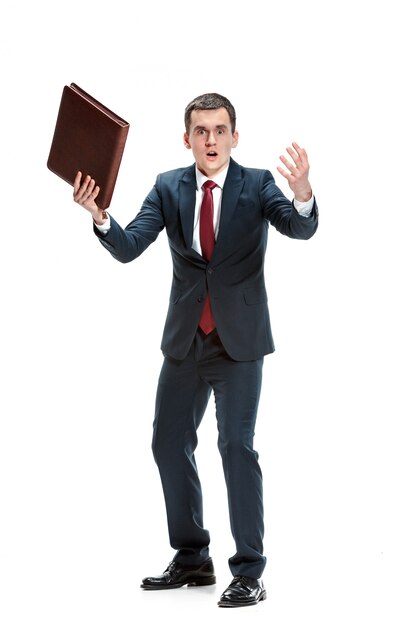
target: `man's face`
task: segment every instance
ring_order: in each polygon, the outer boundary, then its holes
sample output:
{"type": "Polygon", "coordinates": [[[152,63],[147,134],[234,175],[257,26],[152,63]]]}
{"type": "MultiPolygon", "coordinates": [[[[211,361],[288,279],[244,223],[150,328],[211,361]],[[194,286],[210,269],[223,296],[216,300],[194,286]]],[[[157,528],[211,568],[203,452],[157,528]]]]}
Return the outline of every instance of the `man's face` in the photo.
{"type": "Polygon", "coordinates": [[[227,167],[229,161],[232,148],[236,147],[238,142],[238,134],[236,130],[232,135],[229,114],[225,108],[220,108],[211,110],[195,110],[191,112],[191,121],[189,134],[184,133],[184,143],[187,148],[192,150],[198,169],[205,175],[210,178],[215,176],[227,167]]]}

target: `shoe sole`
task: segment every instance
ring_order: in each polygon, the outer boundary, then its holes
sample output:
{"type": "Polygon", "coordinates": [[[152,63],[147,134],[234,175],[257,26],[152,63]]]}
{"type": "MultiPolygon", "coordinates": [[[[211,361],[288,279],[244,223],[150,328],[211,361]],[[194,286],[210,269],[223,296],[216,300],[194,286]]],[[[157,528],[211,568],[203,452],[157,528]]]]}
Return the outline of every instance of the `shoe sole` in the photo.
{"type": "Polygon", "coordinates": [[[251,602],[241,602],[243,603],[235,602],[218,602],[218,606],[221,608],[235,608],[249,606],[253,606],[257,604],[262,601],[266,600],[267,596],[266,591],[263,591],[258,600],[251,602]]]}
{"type": "Polygon", "coordinates": [[[216,576],[208,577],[191,581],[169,585],[141,585],[141,588],[145,590],[162,590],[177,589],[186,586],[190,587],[205,586],[212,585],[216,583],[216,576]]]}

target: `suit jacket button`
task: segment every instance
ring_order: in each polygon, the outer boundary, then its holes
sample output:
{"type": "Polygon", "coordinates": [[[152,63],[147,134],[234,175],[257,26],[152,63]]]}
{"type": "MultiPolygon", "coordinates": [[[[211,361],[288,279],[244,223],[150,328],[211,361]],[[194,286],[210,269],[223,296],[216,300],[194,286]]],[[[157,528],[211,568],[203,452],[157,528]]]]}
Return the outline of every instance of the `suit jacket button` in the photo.
{"type": "Polygon", "coordinates": [[[200,296],[197,298],[198,302],[202,302],[204,299],[204,297],[202,296],[200,296]]]}
{"type": "Polygon", "coordinates": [[[213,274],[214,270],[212,267],[210,267],[207,269],[207,273],[210,275],[213,274]]]}

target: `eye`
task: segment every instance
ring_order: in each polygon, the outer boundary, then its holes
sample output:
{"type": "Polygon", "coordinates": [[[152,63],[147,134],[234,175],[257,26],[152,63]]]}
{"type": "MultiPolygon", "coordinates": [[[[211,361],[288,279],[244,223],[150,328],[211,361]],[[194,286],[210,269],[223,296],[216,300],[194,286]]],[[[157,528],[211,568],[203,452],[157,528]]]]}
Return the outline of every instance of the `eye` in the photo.
{"type": "Polygon", "coordinates": [[[224,130],[222,129],[218,129],[217,132],[218,135],[222,135],[224,134],[224,130]]]}
{"type": "Polygon", "coordinates": [[[203,129],[198,129],[197,134],[201,136],[205,135],[205,132],[207,132],[203,129]]]}

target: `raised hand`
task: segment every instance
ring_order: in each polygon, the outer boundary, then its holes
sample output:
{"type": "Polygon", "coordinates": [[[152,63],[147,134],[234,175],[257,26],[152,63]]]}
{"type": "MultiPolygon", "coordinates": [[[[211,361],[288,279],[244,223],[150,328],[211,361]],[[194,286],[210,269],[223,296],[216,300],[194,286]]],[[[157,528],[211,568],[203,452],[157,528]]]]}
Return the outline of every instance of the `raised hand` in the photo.
{"type": "Polygon", "coordinates": [[[82,181],[82,173],[78,172],[74,181],[74,186],[73,197],[74,201],[90,212],[95,222],[99,223],[103,223],[103,211],[98,206],[95,201],[101,189],[95,184],[95,180],[88,174],[82,181]]]}
{"type": "Polygon", "coordinates": [[[277,168],[278,172],[287,179],[289,186],[293,192],[296,199],[301,202],[306,202],[312,198],[312,190],[308,179],[309,171],[309,164],[306,151],[293,141],[292,147],[287,147],[287,151],[292,160],[287,159],[284,155],[280,155],[280,159],[287,169],[279,166],[277,168]]]}

